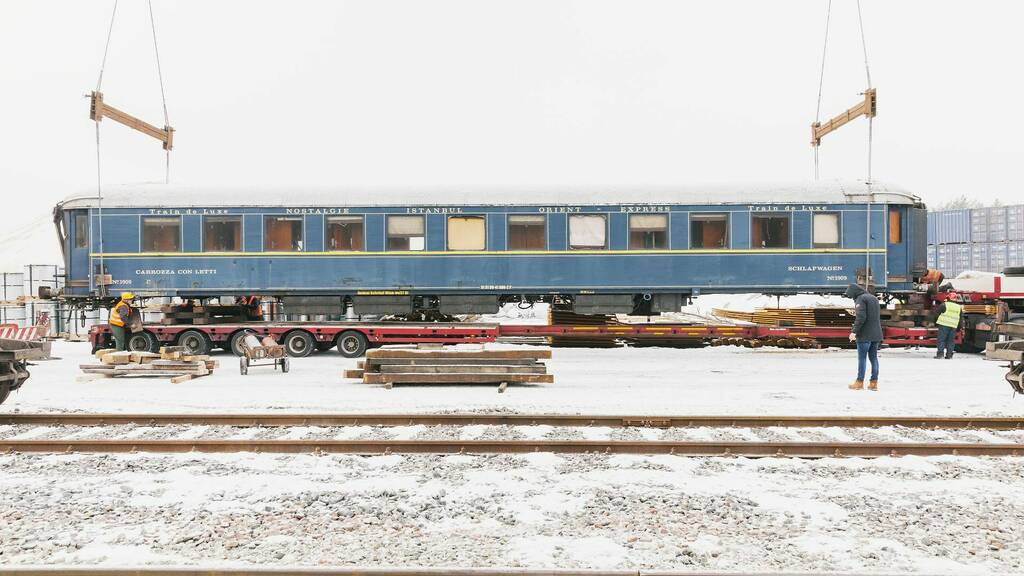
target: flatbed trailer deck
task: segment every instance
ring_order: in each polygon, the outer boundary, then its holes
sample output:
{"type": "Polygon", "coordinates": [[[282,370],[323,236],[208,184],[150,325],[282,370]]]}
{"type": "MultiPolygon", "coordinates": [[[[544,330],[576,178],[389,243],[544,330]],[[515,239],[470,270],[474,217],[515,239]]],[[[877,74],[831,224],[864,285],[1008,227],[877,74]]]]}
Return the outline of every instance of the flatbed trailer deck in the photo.
{"type": "MultiPolygon", "coordinates": [[[[135,350],[154,350],[163,345],[183,345],[196,354],[203,354],[219,346],[240,355],[238,343],[246,333],[273,337],[284,345],[290,356],[303,357],[317,350],[325,351],[335,347],[345,357],[361,357],[367,348],[388,344],[431,343],[451,344],[496,342],[501,339],[558,338],[561,342],[602,340],[613,342],[618,340],[698,346],[717,339],[774,340],[788,338],[804,338],[834,345],[844,343],[849,333],[847,327],[773,327],[753,325],[703,325],[656,323],[588,326],[570,325],[512,325],[488,323],[338,322],[297,321],[293,322],[254,322],[196,325],[183,324],[177,325],[147,324],[129,339],[129,348],[135,350]]],[[[905,328],[885,327],[885,343],[891,346],[930,346],[935,344],[935,330],[926,328],[905,328]]],[[[108,325],[98,325],[89,332],[94,350],[111,346],[112,335],[108,325]]]]}

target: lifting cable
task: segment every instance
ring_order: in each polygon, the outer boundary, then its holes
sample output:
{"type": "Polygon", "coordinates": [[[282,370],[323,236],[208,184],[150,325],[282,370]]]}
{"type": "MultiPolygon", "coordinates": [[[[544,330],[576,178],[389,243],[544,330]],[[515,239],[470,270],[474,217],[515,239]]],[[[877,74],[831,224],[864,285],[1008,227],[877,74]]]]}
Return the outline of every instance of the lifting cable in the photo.
{"type": "MultiPolygon", "coordinates": [[[[100,119],[94,121],[95,127],[97,178],[97,201],[99,244],[99,272],[91,271],[95,282],[106,273],[103,260],[105,251],[104,244],[102,208],[101,148],[100,127],[100,119]]],[[[115,20],[119,0],[114,0],[103,56],[96,86],[96,92],[100,93],[115,20]]],[[[94,282],[101,295],[106,293],[106,283],[94,282]]]]}
{"type": "MultiPolygon", "coordinates": [[[[97,175],[97,202],[99,241],[99,274],[102,278],[107,273],[103,262],[104,248],[102,206],[102,178],[100,122],[105,115],[121,123],[161,140],[164,144],[166,154],[165,167],[165,184],[169,183],[170,165],[170,152],[172,148],[173,129],[170,125],[156,31],[152,0],[147,1],[150,24],[159,83],[164,121],[164,129],[161,130],[104,103],[102,97],[102,83],[118,7],[118,0],[114,0],[103,56],[95,90],[92,95],[91,116],[95,123],[97,175]]],[[[101,293],[105,293],[107,282],[97,278],[96,285],[101,293]]]]}
{"type": "Polygon", "coordinates": [[[871,229],[871,205],[873,200],[872,177],[873,131],[873,119],[876,114],[876,93],[872,85],[861,6],[860,0],[856,0],[856,5],[867,86],[863,94],[864,101],[829,121],[824,127],[820,123],[820,113],[829,37],[832,6],[832,0],[828,0],[826,16],[815,118],[812,128],[812,143],[814,154],[814,176],[816,181],[820,178],[819,151],[821,137],[860,115],[865,115],[868,121],[866,186],[867,190],[866,215],[866,231],[864,284],[866,290],[870,280],[871,229]]]}

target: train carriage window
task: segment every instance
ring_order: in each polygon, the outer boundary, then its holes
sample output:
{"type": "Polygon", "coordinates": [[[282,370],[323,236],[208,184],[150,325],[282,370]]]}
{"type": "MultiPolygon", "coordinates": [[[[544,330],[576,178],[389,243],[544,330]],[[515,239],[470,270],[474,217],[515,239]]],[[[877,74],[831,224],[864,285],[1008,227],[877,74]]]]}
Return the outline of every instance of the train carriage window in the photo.
{"type": "Polygon", "coordinates": [[[728,247],[728,214],[714,214],[696,213],[691,215],[691,248],[698,249],[724,249],[728,247]]]}
{"type": "Polygon", "coordinates": [[[181,252],[181,221],[180,217],[142,217],[142,252],[181,252]]]}
{"type": "Polygon", "coordinates": [[[902,242],[902,214],[896,209],[890,209],[889,214],[889,244],[898,244],[902,242]]]}
{"type": "Polygon", "coordinates": [[[242,222],[240,216],[230,216],[226,217],[216,216],[205,216],[203,220],[203,250],[213,252],[223,252],[242,251],[242,222]]]}
{"type": "Polygon", "coordinates": [[[664,249],[668,247],[668,214],[634,214],[629,217],[629,229],[630,233],[629,248],[641,250],[664,249]]]}
{"type": "Polygon", "coordinates": [[[836,213],[815,213],[813,217],[812,227],[813,245],[816,248],[830,248],[839,247],[841,235],[840,230],[840,215],[836,213]]]}
{"type": "Polygon", "coordinates": [[[751,247],[756,248],[790,248],[790,215],[751,215],[751,247]]]}
{"type": "Polygon", "coordinates": [[[508,250],[544,250],[546,246],[546,215],[508,215],[508,250]]]}
{"type": "Polygon", "coordinates": [[[606,249],[606,215],[584,214],[582,215],[569,215],[569,249],[606,249]]]}
{"type": "Polygon", "coordinates": [[[289,252],[303,251],[303,217],[267,216],[264,220],[264,250],[268,251],[289,252]]]}
{"type": "Polygon", "coordinates": [[[387,249],[393,251],[423,251],[425,247],[425,225],[423,216],[388,216],[387,221],[387,249]]]}
{"type": "Polygon", "coordinates": [[[486,221],[484,216],[448,216],[448,239],[447,250],[481,251],[486,249],[486,221]]]}
{"type": "Polygon", "coordinates": [[[74,244],[74,248],[87,248],[89,242],[88,233],[89,215],[86,213],[75,214],[74,223],[74,235],[75,233],[74,244]]]}
{"type": "Polygon", "coordinates": [[[326,218],[326,237],[325,244],[328,251],[364,251],[364,222],[362,216],[336,216],[326,218]]]}

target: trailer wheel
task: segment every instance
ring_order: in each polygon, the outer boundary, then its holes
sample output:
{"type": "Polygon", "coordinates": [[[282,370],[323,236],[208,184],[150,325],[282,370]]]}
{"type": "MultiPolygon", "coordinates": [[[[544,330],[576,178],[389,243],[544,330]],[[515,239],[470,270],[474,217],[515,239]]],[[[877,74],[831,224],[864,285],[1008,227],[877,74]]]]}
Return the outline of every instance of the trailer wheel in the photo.
{"type": "Polygon", "coordinates": [[[144,331],[135,333],[128,337],[125,348],[126,350],[134,352],[154,352],[158,351],[159,343],[153,334],[144,331]]]}
{"type": "Polygon", "coordinates": [[[186,330],[179,335],[177,342],[179,346],[185,347],[187,355],[203,355],[208,354],[211,348],[211,343],[207,335],[198,330],[186,330]]]}
{"type": "Polygon", "coordinates": [[[362,332],[351,330],[342,333],[337,339],[337,345],[339,353],[344,357],[349,358],[354,358],[364,356],[368,346],[368,341],[366,337],[362,332]]]}
{"type": "Polygon", "coordinates": [[[244,329],[238,331],[231,336],[229,340],[228,351],[237,356],[243,356],[243,352],[240,344],[247,334],[257,334],[251,330],[244,329]]]}
{"type": "Polygon", "coordinates": [[[310,355],[315,348],[315,341],[312,335],[302,330],[294,330],[286,335],[283,342],[285,349],[289,356],[296,357],[305,357],[310,355]]]}

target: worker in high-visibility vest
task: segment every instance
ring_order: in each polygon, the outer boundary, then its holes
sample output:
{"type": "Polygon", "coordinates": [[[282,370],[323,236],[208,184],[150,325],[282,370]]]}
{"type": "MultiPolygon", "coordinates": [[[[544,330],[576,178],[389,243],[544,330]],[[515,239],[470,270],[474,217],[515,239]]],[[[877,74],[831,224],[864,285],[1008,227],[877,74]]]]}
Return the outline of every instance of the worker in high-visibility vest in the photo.
{"type": "Polygon", "coordinates": [[[130,323],[133,312],[131,302],[135,296],[132,292],[123,292],[120,296],[120,300],[115,304],[110,313],[109,322],[113,335],[115,343],[115,347],[118,351],[122,351],[126,350],[128,331],[128,324],[130,323]]]}
{"type": "Polygon", "coordinates": [[[958,297],[955,291],[946,292],[946,299],[936,310],[934,314],[934,320],[938,327],[937,350],[934,358],[952,359],[954,352],[956,334],[963,324],[962,306],[955,301],[958,297]]]}

